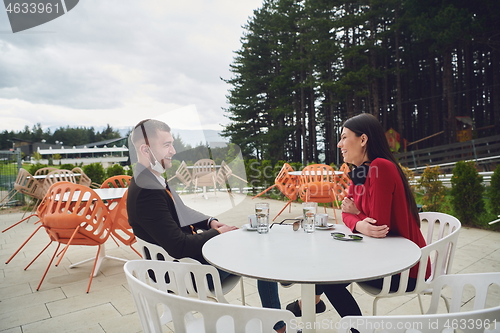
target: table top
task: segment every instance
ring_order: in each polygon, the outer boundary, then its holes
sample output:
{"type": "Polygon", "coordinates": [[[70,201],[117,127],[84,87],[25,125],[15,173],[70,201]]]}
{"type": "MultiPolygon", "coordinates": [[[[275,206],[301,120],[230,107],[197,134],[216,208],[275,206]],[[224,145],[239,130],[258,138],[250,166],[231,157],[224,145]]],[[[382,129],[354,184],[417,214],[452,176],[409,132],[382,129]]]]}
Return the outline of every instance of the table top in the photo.
{"type": "Polygon", "coordinates": [[[417,245],[409,240],[401,237],[372,238],[364,235],[362,241],[342,241],[333,239],[331,232],[336,231],[351,234],[350,230],[343,224],[335,224],[333,230],[317,230],[313,233],[307,234],[301,229],[293,231],[291,225],[274,225],[267,234],[259,234],[255,231],[250,231],[241,229],[224,233],[210,239],[203,247],[203,255],[208,262],[219,268],[235,274],[263,280],[309,284],[344,283],[374,279],[398,273],[411,267],[420,260],[421,250],[417,245]]]}
{"type": "MultiPolygon", "coordinates": [[[[94,189],[94,191],[101,199],[102,200],[109,200],[122,198],[125,193],[127,189],[128,188],[102,188],[98,189],[94,189]]],[[[76,201],[79,195],[80,191],[75,191],[73,199],[73,201],[76,201]]],[[[89,199],[90,195],[89,193],[86,193],[83,198],[82,201],[86,201],[89,199]]],[[[63,197],[63,201],[67,201],[69,193],[67,191],[63,197]]],[[[58,200],[58,197],[55,198],[58,200]]]]}
{"type": "MultiPolygon", "coordinates": [[[[289,175],[300,176],[304,174],[302,171],[292,171],[288,173],[289,175]]],[[[334,171],[335,176],[336,175],[341,175],[345,173],[341,171],[340,171],[334,171]]],[[[306,174],[309,174],[309,172],[306,172],[306,174]]]]}
{"type": "MultiPolygon", "coordinates": [[[[60,177],[63,178],[68,178],[81,176],[81,174],[79,173],[74,173],[70,174],[60,174],[60,177]]],[[[43,179],[47,178],[48,174],[44,174],[46,175],[38,175],[32,176],[33,178],[38,179],[43,179]]],[[[52,178],[55,176],[53,174],[49,176],[52,178]]]]}

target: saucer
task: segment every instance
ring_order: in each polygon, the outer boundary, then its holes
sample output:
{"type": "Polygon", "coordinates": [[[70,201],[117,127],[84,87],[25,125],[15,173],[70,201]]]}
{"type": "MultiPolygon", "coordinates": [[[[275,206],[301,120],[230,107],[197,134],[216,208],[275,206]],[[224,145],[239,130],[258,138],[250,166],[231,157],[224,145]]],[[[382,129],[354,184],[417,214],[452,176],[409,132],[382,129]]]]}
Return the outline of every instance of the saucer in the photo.
{"type": "Polygon", "coordinates": [[[323,230],[329,230],[334,229],[334,224],[329,224],[326,226],[316,226],[315,225],[316,229],[323,230]]]}
{"type": "Polygon", "coordinates": [[[250,224],[244,224],[242,227],[242,229],[250,231],[257,231],[257,227],[251,227],[250,224]]]}

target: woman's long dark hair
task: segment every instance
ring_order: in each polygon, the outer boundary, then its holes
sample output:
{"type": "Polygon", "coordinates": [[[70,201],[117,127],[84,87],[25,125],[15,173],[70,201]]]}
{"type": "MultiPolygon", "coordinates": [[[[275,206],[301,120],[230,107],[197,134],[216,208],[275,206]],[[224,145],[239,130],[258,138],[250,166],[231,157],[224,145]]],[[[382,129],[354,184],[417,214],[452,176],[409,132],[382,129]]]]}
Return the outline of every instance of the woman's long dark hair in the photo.
{"type": "Polygon", "coordinates": [[[372,161],[376,158],[383,158],[394,163],[399,173],[402,180],[410,212],[417,222],[420,228],[420,220],[417,207],[416,202],[407,179],[399,164],[390,150],[384,131],[379,121],[372,114],[363,113],[349,119],[344,123],[343,127],[347,128],[355,133],[358,137],[364,134],[368,137],[367,146],[367,151],[369,160],[372,161]]]}

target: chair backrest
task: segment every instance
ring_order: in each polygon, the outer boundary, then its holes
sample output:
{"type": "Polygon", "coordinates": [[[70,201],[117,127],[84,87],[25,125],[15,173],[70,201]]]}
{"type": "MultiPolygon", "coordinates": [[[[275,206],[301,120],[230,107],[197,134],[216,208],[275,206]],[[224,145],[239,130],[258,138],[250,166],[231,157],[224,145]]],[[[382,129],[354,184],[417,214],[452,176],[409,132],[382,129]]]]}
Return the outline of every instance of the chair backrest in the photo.
{"type": "Polygon", "coordinates": [[[129,268],[139,280],[159,290],[171,292],[181,296],[188,297],[196,296],[199,300],[206,300],[215,296],[216,301],[224,303],[228,303],[223,294],[222,288],[218,272],[212,265],[202,265],[196,262],[159,261],[155,260],[133,260],[129,268]],[[208,279],[212,280],[210,288],[208,279]]]}
{"type": "MultiPolygon", "coordinates": [[[[247,333],[271,332],[273,327],[278,321],[283,320],[289,324],[294,317],[291,312],[284,310],[251,307],[222,303],[218,303],[181,296],[159,290],[137,277],[148,277],[148,265],[143,266],[139,261],[129,261],[124,266],[126,277],[135,302],[144,332],[162,332],[161,326],[164,322],[161,318],[166,315],[172,318],[175,332],[206,333],[249,332],[247,333]],[[164,314],[158,314],[158,304],[163,304],[164,314]],[[199,314],[198,318],[193,317],[194,312],[199,314]]],[[[173,263],[178,265],[182,263],[173,263]]],[[[198,265],[189,265],[193,267],[198,265]]],[[[161,263],[158,267],[162,267],[161,263]]]]}
{"type": "Polygon", "coordinates": [[[381,332],[454,332],[453,328],[468,332],[485,332],[487,328],[494,329],[498,332],[498,321],[500,317],[500,304],[496,304],[492,307],[486,308],[486,299],[491,285],[500,286],[500,272],[486,273],[442,275],[434,280],[431,302],[428,312],[424,315],[382,316],[345,317],[336,325],[339,333],[349,333],[352,326],[362,332],[372,332],[382,330],[381,332]],[[449,313],[437,314],[439,302],[445,286],[450,287],[451,291],[445,290],[446,295],[451,294],[449,313]],[[464,293],[467,293],[466,297],[468,301],[473,297],[473,310],[460,312],[464,293]],[[465,285],[471,285],[474,289],[475,295],[470,294],[470,288],[465,289],[465,285]]]}
{"type": "Polygon", "coordinates": [[[43,187],[38,180],[33,177],[26,169],[20,168],[17,175],[16,179],[14,183],[14,189],[20,193],[30,196],[37,199],[41,199],[43,196],[43,187]]]}
{"type": "Polygon", "coordinates": [[[92,185],[92,181],[90,177],[84,173],[84,172],[80,167],[76,167],[72,169],[72,170],[75,175],[75,178],[78,184],[90,187],[92,185]]]}
{"type": "Polygon", "coordinates": [[[452,266],[454,254],[457,246],[458,238],[461,227],[460,221],[449,214],[430,212],[419,213],[421,221],[428,221],[428,234],[427,245],[421,249],[422,255],[419,264],[419,268],[415,292],[419,292],[430,287],[435,279],[439,276],[450,273],[452,266]],[[426,279],[427,272],[426,268],[429,261],[431,268],[430,276],[426,279]],[[435,233],[433,232],[438,230],[437,237],[430,237],[435,233]],[[437,229],[437,223],[439,223],[439,229],[437,229]]]}
{"type": "Polygon", "coordinates": [[[336,175],[335,178],[335,186],[334,188],[336,204],[337,204],[337,208],[340,208],[341,201],[347,196],[350,184],[350,179],[348,175],[349,169],[348,165],[345,163],[343,163],[339,171],[344,172],[340,175],[336,175]]]}
{"type": "Polygon", "coordinates": [[[43,182],[43,192],[46,193],[52,185],[58,182],[68,182],[72,183],[77,184],[77,181],[75,177],[73,172],[69,170],[60,169],[56,169],[48,173],[45,178],[43,182]]]}
{"type": "Polygon", "coordinates": [[[190,185],[192,181],[192,177],[191,173],[187,167],[186,163],[183,160],[175,173],[175,175],[184,185],[186,187],[190,185]]]}
{"type": "Polygon", "coordinates": [[[300,181],[299,194],[302,201],[307,202],[312,198],[316,202],[334,202],[335,198],[335,194],[334,189],[335,185],[334,178],[335,177],[334,170],[331,166],[322,164],[307,165],[302,171],[302,175],[300,177],[300,181]]]}
{"type": "Polygon", "coordinates": [[[295,170],[287,163],[285,163],[278,174],[275,179],[275,184],[279,191],[284,195],[290,200],[296,200],[298,193],[298,183],[296,177],[289,174],[291,172],[295,170]]]}
{"type": "Polygon", "coordinates": [[[193,263],[200,263],[196,260],[191,258],[186,258],[176,259],[169,255],[165,249],[158,245],[150,243],[136,236],[137,243],[139,247],[139,250],[143,258],[146,259],[164,261],[171,261],[193,263]]]}
{"type": "Polygon", "coordinates": [[[85,186],[62,181],[52,185],[44,199],[47,200],[47,207],[41,219],[43,225],[53,240],[65,244],[73,237],[71,241],[71,245],[96,245],[104,243],[109,236],[111,220],[109,218],[109,213],[107,208],[97,194],[91,189],[85,186]],[[75,228],[79,231],[75,235],[75,228]]]}
{"type": "MultiPolygon", "coordinates": [[[[443,293],[447,295],[451,294],[449,301],[449,312],[460,312],[462,306],[464,302],[473,303],[473,310],[480,310],[486,308],[488,296],[492,291],[491,286],[496,284],[496,291],[500,285],[500,272],[493,272],[489,273],[454,274],[442,275],[436,278],[433,284],[433,289],[432,293],[431,304],[427,313],[433,314],[438,312],[439,299],[443,293]],[[472,288],[466,288],[467,285],[474,287],[472,288]],[[445,289],[446,285],[451,291],[445,289]],[[469,294],[473,291],[473,295],[469,294]],[[475,300],[471,300],[473,296],[475,300]]],[[[500,307],[500,304],[495,305],[500,307]]]]}
{"type": "Polygon", "coordinates": [[[441,258],[434,258],[431,262],[432,276],[436,277],[443,274],[447,274],[451,273],[454,255],[457,245],[458,238],[461,227],[460,221],[455,217],[444,213],[434,212],[423,212],[419,214],[421,222],[427,221],[427,228],[426,243],[429,245],[446,237],[447,249],[442,254],[441,258]]]}
{"type": "Polygon", "coordinates": [[[194,163],[193,174],[193,176],[202,175],[214,172],[216,171],[215,164],[214,160],[208,159],[201,159],[194,163]]]}
{"type": "Polygon", "coordinates": [[[115,237],[119,239],[124,244],[129,246],[136,242],[136,238],[128,221],[128,216],[126,204],[127,199],[128,195],[128,189],[119,201],[117,205],[110,212],[109,216],[112,222],[111,225],[111,234],[115,237]]]}
{"type": "Polygon", "coordinates": [[[324,182],[328,182],[333,183],[334,179],[334,170],[331,166],[323,164],[314,164],[306,166],[302,171],[302,174],[300,178],[301,184],[317,182],[321,183],[324,182]]]}
{"type": "Polygon", "coordinates": [[[34,176],[42,175],[46,175],[51,172],[58,169],[54,167],[45,167],[37,170],[36,171],[34,174],[34,176]]]}
{"type": "Polygon", "coordinates": [[[128,175],[117,175],[108,178],[101,184],[101,188],[128,188],[129,185],[132,177],[128,175]]]}
{"type": "Polygon", "coordinates": [[[229,178],[232,174],[232,170],[231,169],[225,162],[226,161],[222,161],[219,170],[217,171],[216,178],[216,182],[223,188],[225,188],[229,178]]]}

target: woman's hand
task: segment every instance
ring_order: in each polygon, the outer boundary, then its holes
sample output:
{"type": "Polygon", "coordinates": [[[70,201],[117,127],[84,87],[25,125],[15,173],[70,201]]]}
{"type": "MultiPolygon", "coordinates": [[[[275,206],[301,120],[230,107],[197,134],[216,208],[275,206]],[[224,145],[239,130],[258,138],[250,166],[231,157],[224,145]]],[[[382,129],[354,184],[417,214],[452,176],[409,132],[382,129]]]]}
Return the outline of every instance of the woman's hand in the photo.
{"type": "Polygon", "coordinates": [[[342,212],[344,213],[348,213],[356,215],[358,215],[360,212],[359,208],[358,210],[354,202],[351,198],[345,197],[342,202],[341,207],[342,212]]]}
{"type": "Polygon", "coordinates": [[[363,220],[357,222],[355,229],[359,232],[370,237],[381,238],[385,237],[389,231],[388,225],[384,225],[380,226],[376,225],[375,226],[376,220],[373,219],[368,217],[363,220]]]}

